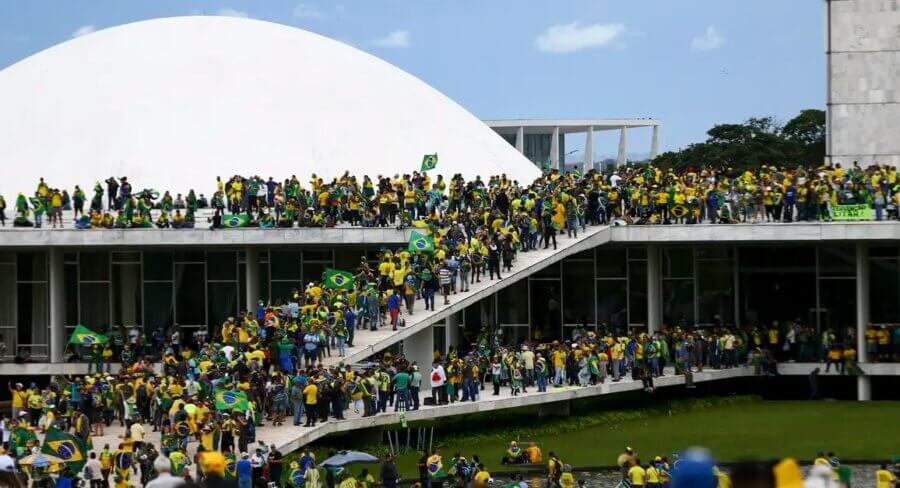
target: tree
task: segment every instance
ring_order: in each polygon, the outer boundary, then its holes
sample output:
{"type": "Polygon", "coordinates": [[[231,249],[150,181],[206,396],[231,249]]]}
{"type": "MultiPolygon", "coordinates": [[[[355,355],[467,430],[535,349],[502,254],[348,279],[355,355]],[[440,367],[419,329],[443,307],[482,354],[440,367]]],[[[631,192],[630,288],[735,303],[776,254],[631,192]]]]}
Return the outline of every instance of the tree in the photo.
{"type": "Polygon", "coordinates": [[[823,164],[825,156],[826,120],[825,111],[814,109],[808,109],[800,112],[800,114],[788,122],[783,128],[782,133],[785,140],[794,145],[795,157],[799,158],[804,164],[815,165],[823,164]]]}

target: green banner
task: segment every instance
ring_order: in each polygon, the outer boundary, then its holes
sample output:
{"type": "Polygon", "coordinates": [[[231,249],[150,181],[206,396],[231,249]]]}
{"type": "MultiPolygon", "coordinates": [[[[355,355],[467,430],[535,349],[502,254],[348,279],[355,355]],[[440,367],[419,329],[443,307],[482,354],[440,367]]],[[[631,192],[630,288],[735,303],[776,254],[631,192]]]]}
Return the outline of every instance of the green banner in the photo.
{"type": "Polygon", "coordinates": [[[832,219],[837,221],[873,220],[874,217],[872,208],[865,204],[855,204],[853,205],[836,205],[832,207],[832,219]]]}

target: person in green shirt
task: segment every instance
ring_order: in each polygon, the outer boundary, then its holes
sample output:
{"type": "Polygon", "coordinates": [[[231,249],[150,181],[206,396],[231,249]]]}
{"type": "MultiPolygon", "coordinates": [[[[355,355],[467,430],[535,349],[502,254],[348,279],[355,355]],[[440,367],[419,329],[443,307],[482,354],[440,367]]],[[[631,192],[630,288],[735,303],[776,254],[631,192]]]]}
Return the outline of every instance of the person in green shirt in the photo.
{"type": "Polygon", "coordinates": [[[394,377],[394,388],[397,396],[394,407],[395,412],[399,411],[402,402],[404,410],[409,409],[410,405],[409,386],[410,380],[410,376],[406,369],[401,369],[394,377]]]}

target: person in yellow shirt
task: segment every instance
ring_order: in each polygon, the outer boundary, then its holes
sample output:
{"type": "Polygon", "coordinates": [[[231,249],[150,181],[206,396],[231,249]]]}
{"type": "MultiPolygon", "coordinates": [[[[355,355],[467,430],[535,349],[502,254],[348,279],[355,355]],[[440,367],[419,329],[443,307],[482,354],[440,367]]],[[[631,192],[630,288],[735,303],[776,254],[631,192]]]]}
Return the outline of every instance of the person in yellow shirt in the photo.
{"type": "Polygon", "coordinates": [[[14,384],[10,381],[8,385],[11,396],[11,419],[17,419],[21,411],[25,408],[26,396],[25,392],[21,383],[14,384]]]}
{"type": "Polygon", "coordinates": [[[317,406],[318,386],[311,380],[304,389],[303,393],[305,400],[305,404],[307,415],[306,427],[311,427],[315,426],[316,420],[319,414],[319,410],[317,406]]]}
{"type": "Polygon", "coordinates": [[[627,475],[629,481],[632,488],[642,487],[645,485],[646,473],[645,469],[641,466],[640,459],[635,459],[635,464],[628,470],[627,475]]]}
{"type": "Polygon", "coordinates": [[[647,488],[659,488],[660,486],[659,470],[651,463],[646,467],[645,472],[645,481],[647,488]]]}
{"type": "Polygon", "coordinates": [[[881,464],[879,469],[875,472],[876,488],[894,488],[897,484],[898,480],[896,476],[889,470],[885,464],[881,464]]]}

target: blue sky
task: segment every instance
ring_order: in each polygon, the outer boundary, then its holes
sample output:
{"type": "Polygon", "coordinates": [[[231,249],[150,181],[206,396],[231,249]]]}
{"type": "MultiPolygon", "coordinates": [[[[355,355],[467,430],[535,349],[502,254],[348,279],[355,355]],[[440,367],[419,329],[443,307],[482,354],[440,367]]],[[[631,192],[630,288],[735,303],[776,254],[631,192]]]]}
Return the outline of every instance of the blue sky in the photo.
{"type": "MultiPolygon", "coordinates": [[[[825,93],[822,0],[400,0],[218,0],[188,1],[160,0],[3,0],[0,4],[0,68],[77,35],[128,22],[158,17],[197,14],[241,15],[292,25],[333,37],[370,52],[422,78],[482,118],[658,117],[662,122],[660,149],[667,150],[705,139],[705,131],[715,123],[741,121],[751,116],[774,115],[783,122],[804,108],[824,108],[825,93]]],[[[594,142],[599,156],[615,153],[618,136],[609,132],[594,142]]],[[[630,149],[637,153],[649,147],[649,130],[629,134],[630,149]]]]}

